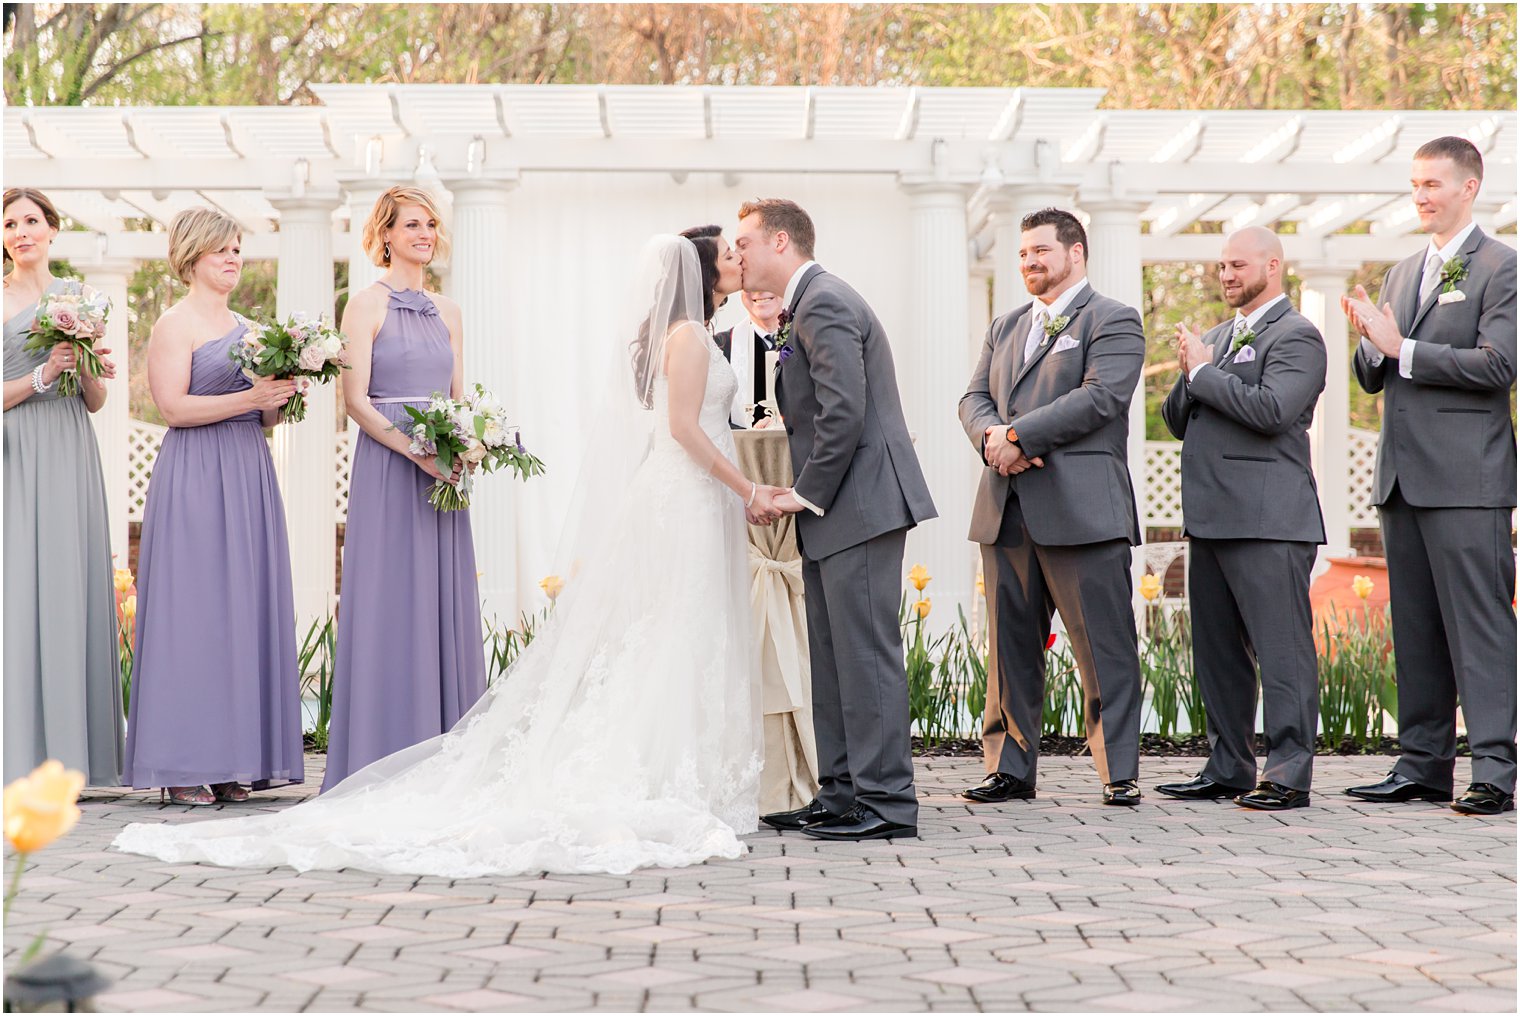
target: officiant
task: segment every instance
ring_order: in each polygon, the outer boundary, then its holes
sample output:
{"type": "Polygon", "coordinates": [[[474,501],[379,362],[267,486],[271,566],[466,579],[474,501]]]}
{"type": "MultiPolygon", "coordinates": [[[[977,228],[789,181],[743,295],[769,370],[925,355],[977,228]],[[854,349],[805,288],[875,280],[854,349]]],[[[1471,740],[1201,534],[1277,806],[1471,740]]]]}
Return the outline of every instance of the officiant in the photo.
{"type": "Polygon", "coordinates": [[[742,291],[741,299],[748,316],[732,328],[715,334],[715,341],[732,365],[739,383],[732,407],[730,425],[735,429],[747,429],[762,424],[766,414],[762,404],[768,398],[768,380],[770,375],[766,355],[776,348],[773,340],[782,308],[781,298],[776,294],[760,291],[742,291]]]}

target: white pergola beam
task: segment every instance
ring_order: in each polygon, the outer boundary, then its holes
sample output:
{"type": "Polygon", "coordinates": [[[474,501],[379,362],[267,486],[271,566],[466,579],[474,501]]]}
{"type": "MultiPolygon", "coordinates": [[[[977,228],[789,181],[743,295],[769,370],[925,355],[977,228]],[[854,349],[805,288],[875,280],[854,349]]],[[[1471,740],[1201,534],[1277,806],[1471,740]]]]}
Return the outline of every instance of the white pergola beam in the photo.
{"type": "MultiPolygon", "coordinates": [[[[1287,234],[1280,237],[1289,266],[1298,261],[1331,261],[1350,263],[1386,263],[1416,251],[1425,238],[1421,235],[1409,236],[1390,243],[1390,237],[1365,234],[1347,234],[1322,238],[1287,234]]],[[[1144,236],[1141,243],[1142,257],[1146,263],[1167,262],[1214,262],[1218,259],[1224,237],[1220,234],[1187,234],[1164,238],[1144,236]]],[[[1514,248],[1517,238],[1513,233],[1494,238],[1514,248]]]]}

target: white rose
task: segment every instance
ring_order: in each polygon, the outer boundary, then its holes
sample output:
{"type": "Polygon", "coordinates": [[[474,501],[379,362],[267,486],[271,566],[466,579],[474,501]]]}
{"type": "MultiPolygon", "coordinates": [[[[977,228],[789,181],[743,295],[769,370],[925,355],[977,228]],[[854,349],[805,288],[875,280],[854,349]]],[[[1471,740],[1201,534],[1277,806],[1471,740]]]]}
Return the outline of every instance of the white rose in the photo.
{"type": "Polygon", "coordinates": [[[496,447],[507,442],[507,432],[497,423],[492,421],[485,427],[482,439],[487,446],[496,447]]]}
{"type": "Polygon", "coordinates": [[[322,352],[327,359],[336,359],[344,352],[344,344],[342,334],[335,332],[330,332],[321,343],[322,352]]]}

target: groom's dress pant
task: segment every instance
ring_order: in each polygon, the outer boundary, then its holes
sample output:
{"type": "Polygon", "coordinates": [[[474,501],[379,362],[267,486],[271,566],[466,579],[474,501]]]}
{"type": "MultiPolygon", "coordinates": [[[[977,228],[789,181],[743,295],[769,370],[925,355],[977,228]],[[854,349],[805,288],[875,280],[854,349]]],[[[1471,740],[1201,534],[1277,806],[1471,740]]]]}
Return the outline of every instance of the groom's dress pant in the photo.
{"type": "Polygon", "coordinates": [[[1188,579],[1196,676],[1205,707],[1210,756],[1201,774],[1226,786],[1248,788],[1258,783],[1253,741],[1257,704],[1257,670],[1259,666],[1266,757],[1260,778],[1297,790],[1310,790],[1318,712],[1318,660],[1314,642],[1308,586],[1317,548],[1309,542],[1245,539],[1203,539],[1191,539],[1188,579]]]}
{"type": "Polygon", "coordinates": [[[1393,771],[1424,786],[1447,791],[1453,790],[1456,707],[1462,707],[1472,755],[1471,781],[1493,784],[1513,794],[1516,782],[1516,666],[1515,559],[1510,543],[1510,508],[1424,508],[1409,505],[1396,482],[1379,512],[1389,574],[1389,586],[1398,691],[1398,727],[1402,753],[1393,771]]]}
{"type": "Polygon", "coordinates": [[[803,556],[803,574],[809,635],[814,725],[819,765],[819,802],[834,814],[842,814],[858,803],[895,824],[917,825],[918,804],[914,790],[907,683],[899,615],[901,571],[907,530],[895,530],[816,561],[803,556]]]}
{"type": "Polygon", "coordinates": [[[1128,540],[1118,539],[1088,544],[1044,546],[1034,543],[1026,526],[1017,493],[1010,490],[996,543],[981,546],[987,590],[991,658],[984,721],[984,757],[988,772],[1001,772],[1032,785],[1036,780],[1043,706],[1046,690],[1046,648],[1053,612],[1059,610],[1081,679],[1085,704],[1086,737],[1099,777],[1104,784],[1137,778],[1141,705],[1140,673],[1130,570],[1132,555],[1128,540]]]}

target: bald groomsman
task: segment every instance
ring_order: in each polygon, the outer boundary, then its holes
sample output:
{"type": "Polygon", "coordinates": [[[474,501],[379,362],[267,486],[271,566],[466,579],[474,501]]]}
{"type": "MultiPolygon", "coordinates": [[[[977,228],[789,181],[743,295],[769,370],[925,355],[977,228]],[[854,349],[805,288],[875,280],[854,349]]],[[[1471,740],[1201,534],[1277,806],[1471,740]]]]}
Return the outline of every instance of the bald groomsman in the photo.
{"type": "Polygon", "coordinates": [[[1509,393],[1516,381],[1516,252],[1484,234],[1472,221],[1472,206],[1482,184],[1483,158],[1468,140],[1447,136],[1425,143],[1415,152],[1411,180],[1414,204],[1430,243],[1387,273],[1378,308],[1360,286],[1342,302],[1363,338],[1353,362],[1361,387],[1384,396],[1374,489],[1389,572],[1402,755],[1384,781],[1345,792],[1368,801],[1450,800],[1453,789],[1456,709],[1460,701],[1472,753],[1472,784],[1451,806],[1461,813],[1493,815],[1513,809],[1516,774],[1516,660],[1515,567],[1510,524],[1516,501],[1516,448],[1509,393]]]}
{"type": "Polygon", "coordinates": [[[1045,688],[1045,649],[1054,610],[1062,617],[1083,684],[1087,741],[1109,805],[1134,806],[1142,797],[1137,783],[1141,690],[1130,572],[1131,548],[1140,538],[1127,457],[1128,409],[1142,370],[1145,342],[1137,310],[1094,291],[1086,277],[1087,236],[1080,222],[1068,211],[1048,208],[1024,217],[1019,254],[1024,284],[1034,300],[993,322],[958,414],[985,468],[974,502],[969,537],[982,546],[991,650],[983,739],[987,778],[962,796],[984,804],[1034,797],[1045,688]]]}
{"type": "Polygon", "coordinates": [[[1182,441],[1182,491],[1185,532],[1191,541],[1188,574],[1195,672],[1206,709],[1210,756],[1201,773],[1191,781],[1159,785],[1157,792],[1184,800],[1232,799],[1260,811],[1308,807],[1318,712],[1318,677],[1309,594],[1310,573],[1325,533],[1311,465],[1308,429],[1326,378],[1326,346],[1317,328],[1291,306],[1283,290],[1283,246],[1271,231],[1256,226],[1228,236],[1217,268],[1225,300],[1237,313],[1202,337],[1178,325],[1180,376],[1163,405],[1163,417],[1171,433],[1182,441]],[[1253,746],[1259,669],[1267,755],[1259,784],[1253,746]]]}

